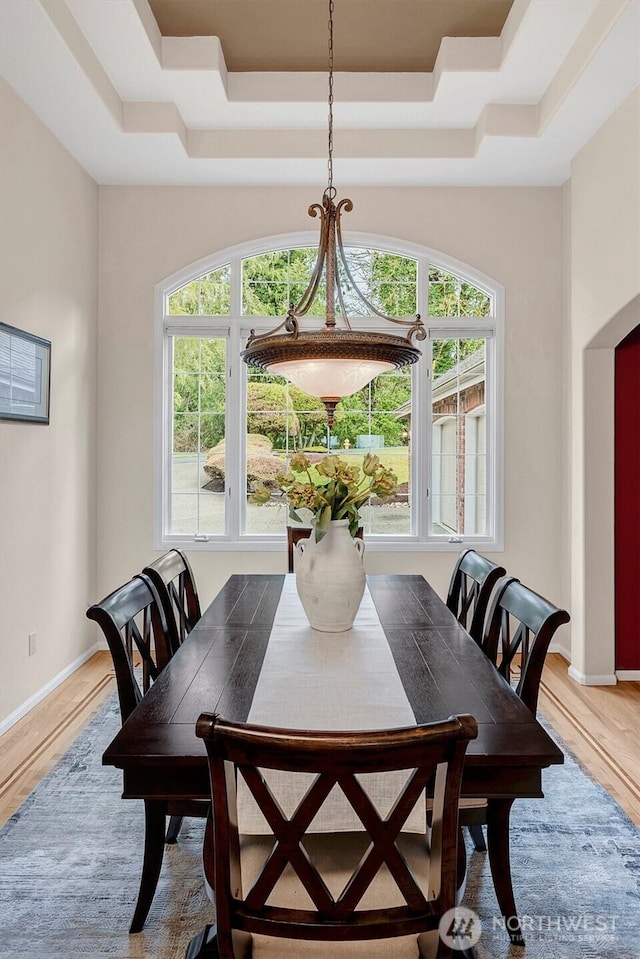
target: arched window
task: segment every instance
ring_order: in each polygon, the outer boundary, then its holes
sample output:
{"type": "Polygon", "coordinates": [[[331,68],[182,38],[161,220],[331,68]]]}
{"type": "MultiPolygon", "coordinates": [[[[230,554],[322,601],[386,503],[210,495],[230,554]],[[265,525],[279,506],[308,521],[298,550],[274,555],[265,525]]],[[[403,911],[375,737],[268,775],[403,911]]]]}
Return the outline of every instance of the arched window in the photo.
{"type": "MultiPolygon", "coordinates": [[[[158,374],[158,544],[215,544],[217,548],[281,548],[288,516],[286,505],[279,499],[276,479],[293,451],[304,449],[312,458],[332,451],[356,463],[371,449],[397,474],[398,488],[390,502],[370,501],[360,512],[370,548],[457,548],[461,542],[501,548],[501,372],[502,290],[495,282],[429,250],[367,236],[347,248],[350,269],[359,287],[376,307],[393,316],[421,314],[428,331],[420,362],[410,369],[385,373],[338,405],[333,429],[328,433],[323,405],[282,378],[245,366],[240,355],[251,329],[269,330],[304,290],[317,254],[310,234],[238,247],[190,267],[157,286],[158,374]],[[273,502],[261,507],[246,502],[256,481],[273,486],[273,502]]],[[[346,309],[362,328],[385,328],[384,320],[362,314],[363,305],[344,283],[346,309]]],[[[324,316],[324,292],[321,286],[306,322],[324,316]]]]}

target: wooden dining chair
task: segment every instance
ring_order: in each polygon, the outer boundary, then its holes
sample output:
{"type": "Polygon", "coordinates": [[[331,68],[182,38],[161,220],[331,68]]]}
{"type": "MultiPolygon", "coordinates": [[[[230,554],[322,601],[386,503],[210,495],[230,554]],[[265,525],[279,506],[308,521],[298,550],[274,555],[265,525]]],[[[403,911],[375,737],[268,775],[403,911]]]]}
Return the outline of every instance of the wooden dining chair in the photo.
{"type": "Polygon", "coordinates": [[[480,644],[487,609],[492,591],[498,580],[505,575],[505,569],[489,560],[471,548],[461,554],[454,568],[450,582],[447,599],[447,606],[475,640],[480,644]]]}
{"type": "MultiPolygon", "coordinates": [[[[516,578],[505,576],[497,583],[487,612],[481,645],[486,654],[509,683],[515,665],[519,673],[515,691],[535,717],[542,672],[547,651],[557,629],[571,620],[569,614],[519,582],[516,578]]],[[[499,853],[492,856],[491,849],[500,849],[509,862],[509,808],[512,801],[500,800],[508,804],[505,815],[488,825],[497,832],[496,843],[490,844],[490,864],[496,890],[501,887],[507,903],[504,914],[515,916],[515,904],[509,876],[505,877],[499,853]]],[[[462,800],[460,812],[460,823],[470,828],[476,850],[482,851],[486,848],[481,828],[490,818],[489,802],[481,800],[462,800]]],[[[519,942],[516,926],[508,929],[513,942],[519,942]]]]}
{"type": "Polygon", "coordinates": [[[481,644],[486,654],[509,682],[515,665],[519,674],[515,692],[535,716],[537,712],[537,706],[543,666],[550,644],[557,629],[571,620],[569,614],[522,584],[515,577],[504,577],[498,583],[487,614],[486,624],[481,644]]]}
{"type": "MultiPolygon", "coordinates": [[[[122,723],[126,721],[152,684],[159,676],[179,644],[173,619],[168,620],[153,583],[146,575],[139,575],[87,610],[86,616],[100,626],[108,644],[114,666],[122,723]]],[[[184,816],[206,817],[211,805],[206,801],[160,802],[145,800],[145,834],[143,864],[139,892],[130,929],[132,934],[142,930],[155,893],[162,863],[165,842],[175,842],[184,816]],[[166,816],[170,816],[169,829],[166,828],[166,816]]]]}
{"type": "MultiPolygon", "coordinates": [[[[294,552],[296,544],[302,540],[309,538],[314,529],[309,527],[291,526],[287,526],[288,567],[288,573],[294,573],[294,552]]],[[[363,527],[359,527],[356,533],[356,538],[363,539],[363,527]]]]}
{"type": "MultiPolygon", "coordinates": [[[[430,725],[370,732],[340,732],[281,729],[233,723],[214,715],[202,714],[195,729],[207,748],[213,800],[212,840],[205,844],[205,876],[215,891],[216,921],[192,941],[186,958],[244,959],[252,955],[252,935],[260,936],[260,955],[267,959],[280,959],[287,939],[287,956],[309,954],[294,945],[304,939],[327,943],[365,941],[363,956],[389,955],[384,940],[394,939],[393,956],[416,955],[416,938],[421,957],[427,933],[436,931],[442,915],[456,905],[458,807],[463,763],[468,742],[477,736],[477,724],[471,716],[460,716],[430,725]],[[354,811],[363,831],[356,833],[314,833],[308,829],[336,784],[354,811]],[[408,776],[387,816],[381,814],[366,793],[360,774],[381,773],[406,769],[408,776]],[[306,792],[289,819],[267,781],[272,770],[311,774],[306,792]],[[239,836],[236,785],[241,776],[269,826],[269,836],[239,836]],[[402,828],[415,805],[423,800],[425,789],[435,797],[431,835],[402,833],[402,828]]],[[[333,945],[316,954],[332,959],[338,954],[333,945]]],[[[437,956],[451,956],[442,942],[437,956]]]]}
{"type": "Polygon", "coordinates": [[[201,617],[201,612],[198,594],[191,567],[187,558],[180,550],[172,549],[154,562],[144,567],[143,574],[149,577],[154,584],[163,607],[166,619],[175,623],[178,640],[180,645],[201,617]]]}

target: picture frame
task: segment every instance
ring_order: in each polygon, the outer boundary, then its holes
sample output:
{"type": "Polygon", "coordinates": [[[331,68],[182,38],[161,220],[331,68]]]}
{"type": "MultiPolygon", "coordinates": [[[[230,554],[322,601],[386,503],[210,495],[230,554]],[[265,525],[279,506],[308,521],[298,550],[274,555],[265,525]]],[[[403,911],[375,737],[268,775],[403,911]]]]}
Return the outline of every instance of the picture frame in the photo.
{"type": "Polygon", "coordinates": [[[38,423],[47,425],[50,421],[51,342],[35,335],[0,322],[0,420],[18,421],[38,423]]]}

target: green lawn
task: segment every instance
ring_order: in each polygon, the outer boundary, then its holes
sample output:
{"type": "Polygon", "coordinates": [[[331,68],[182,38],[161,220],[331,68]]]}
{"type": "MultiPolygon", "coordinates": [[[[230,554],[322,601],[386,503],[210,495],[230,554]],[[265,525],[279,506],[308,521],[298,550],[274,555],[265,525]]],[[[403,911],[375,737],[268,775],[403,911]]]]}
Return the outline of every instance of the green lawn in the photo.
{"type": "MultiPolygon", "coordinates": [[[[393,470],[399,484],[409,482],[409,447],[390,447],[379,450],[370,451],[378,456],[382,465],[393,470]]],[[[351,464],[356,463],[361,467],[364,457],[368,451],[359,449],[332,451],[332,455],[337,455],[344,459],[351,464]]]]}

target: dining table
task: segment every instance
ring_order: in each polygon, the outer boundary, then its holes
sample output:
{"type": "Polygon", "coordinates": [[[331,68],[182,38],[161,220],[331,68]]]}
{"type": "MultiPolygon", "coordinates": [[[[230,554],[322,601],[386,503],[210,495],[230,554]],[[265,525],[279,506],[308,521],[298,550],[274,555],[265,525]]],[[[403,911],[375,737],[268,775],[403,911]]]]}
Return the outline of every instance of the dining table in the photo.
{"type": "Polygon", "coordinates": [[[233,721],[310,728],[358,729],[430,723],[466,712],[476,717],[479,735],[468,745],[461,791],[463,799],[486,800],[487,851],[498,904],[512,943],[523,943],[511,877],[509,842],[510,809],[517,798],[543,798],[542,769],[564,762],[562,752],[422,575],[368,575],[363,615],[349,632],[330,636],[310,629],[294,599],[296,579],[290,574],[234,574],[228,580],[106,750],[102,762],[123,770],[123,799],[145,799],[146,814],[163,830],[168,803],[173,800],[204,800],[211,797],[205,744],[194,733],[201,712],[214,713],[233,721]],[[393,704],[383,707],[387,689],[396,690],[393,704]]]}

